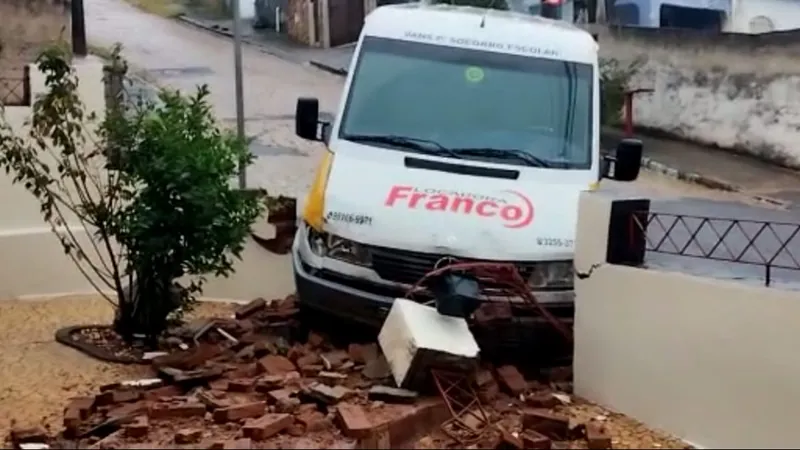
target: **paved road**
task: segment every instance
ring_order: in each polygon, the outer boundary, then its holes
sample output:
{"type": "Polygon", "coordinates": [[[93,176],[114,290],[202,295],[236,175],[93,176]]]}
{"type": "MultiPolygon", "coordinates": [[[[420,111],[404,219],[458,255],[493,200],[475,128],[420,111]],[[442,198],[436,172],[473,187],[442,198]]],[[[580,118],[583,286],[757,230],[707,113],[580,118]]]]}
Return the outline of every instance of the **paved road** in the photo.
{"type": "MultiPolygon", "coordinates": [[[[306,142],[294,136],[292,118],[297,96],[314,96],[319,98],[323,111],[333,112],[338,104],[343,81],[341,77],[261,52],[254,46],[244,46],[246,133],[257,138],[251,150],[259,157],[248,173],[249,184],[265,188],[272,194],[301,195],[307,190],[317,161],[323,149],[321,144],[306,142]]],[[[119,0],[86,0],[87,26],[90,43],[109,46],[117,42],[122,42],[125,56],[134,67],[144,69],[158,84],[191,91],[198,84],[204,83],[210,85],[215,112],[222,121],[234,127],[235,119],[231,40],[178,22],[146,14],[119,0]]],[[[800,222],[800,215],[746,204],[747,198],[740,195],[711,190],[644,172],[636,183],[623,184],[605,181],[605,188],[622,194],[653,198],[655,211],[706,216],[747,218],[800,222]]],[[[654,262],[699,274],[757,280],[763,278],[763,269],[753,266],[737,266],[687,258],[674,258],[652,255],[647,258],[654,262]]],[[[716,241],[713,230],[707,229],[698,236],[707,251],[716,241]]],[[[735,250],[743,248],[750,239],[742,235],[735,237],[732,233],[727,244],[735,250]]],[[[779,244],[762,235],[758,247],[774,253],[779,244]]],[[[783,281],[800,278],[800,272],[774,274],[783,281]]],[[[789,245],[794,254],[800,255],[800,237],[789,245]]],[[[657,238],[658,228],[651,226],[650,232],[657,238]]],[[[780,261],[792,264],[784,255],[780,261]]]]}
{"type": "MultiPolygon", "coordinates": [[[[259,157],[248,173],[253,185],[263,187],[272,193],[299,195],[306,190],[316,163],[324,148],[319,144],[307,142],[295,137],[293,130],[293,116],[296,98],[300,96],[314,96],[320,99],[322,110],[331,111],[337,106],[342,82],[337,76],[262,53],[256,47],[246,46],[243,51],[246,130],[248,135],[256,137],[252,150],[259,157]]],[[[122,44],[124,55],[134,67],[143,69],[160,84],[188,91],[203,83],[209,85],[216,113],[221,120],[235,127],[235,106],[233,68],[233,49],[231,41],[175,21],[147,14],[120,0],[85,0],[88,39],[92,45],[110,46],[118,42],[122,44]]]]}

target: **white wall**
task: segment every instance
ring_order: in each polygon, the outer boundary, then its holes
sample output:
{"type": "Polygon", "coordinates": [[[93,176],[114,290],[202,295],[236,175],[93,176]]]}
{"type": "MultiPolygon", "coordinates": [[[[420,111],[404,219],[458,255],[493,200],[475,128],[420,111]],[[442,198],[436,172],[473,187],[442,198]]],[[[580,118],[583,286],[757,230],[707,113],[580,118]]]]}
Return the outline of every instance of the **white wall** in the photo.
{"type": "Polygon", "coordinates": [[[576,281],[575,350],[574,368],[575,390],[577,394],[705,448],[797,448],[800,444],[797,426],[800,409],[800,356],[797,350],[800,334],[796,319],[800,316],[800,292],[769,288],[657,270],[605,264],[607,234],[600,231],[607,228],[611,199],[601,193],[585,193],[580,200],[579,227],[576,243],[576,271],[591,275],[576,281]]]}
{"type": "Polygon", "coordinates": [[[732,39],[725,37],[672,36],[658,30],[626,30],[616,33],[605,30],[600,35],[600,55],[629,63],[638,57],[645,61],[641,71],[631,82],[631,87],[654,88],[655,93],[637,96],[634,105],[635,124],[669,132],[687,139],[724,148],[733,148],[800,169],[800,148],[797,144],[800,128],[800,49],[790,42],[798,37],[787,36],[784,42],[757,45],[748,40],[750,35],[732,39]]]}

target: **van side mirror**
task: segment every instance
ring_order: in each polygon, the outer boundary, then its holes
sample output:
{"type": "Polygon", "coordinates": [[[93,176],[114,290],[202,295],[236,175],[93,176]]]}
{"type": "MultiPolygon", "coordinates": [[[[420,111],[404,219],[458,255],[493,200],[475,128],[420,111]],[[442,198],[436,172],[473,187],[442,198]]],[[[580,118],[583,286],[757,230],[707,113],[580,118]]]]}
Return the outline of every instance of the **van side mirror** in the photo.
{"type": "Polygon", "coordinates": [[[625,138],[618,145],[614,156],[606,156],[601,164],[601,169],[604,176],[615,180],[628,182],[633,181],[638,177],[641,167],[643,151],[643,143],[637,139],[625,138]],[[612,165],[613,161],[613,174],[610,173],[612,165]]]}
{"type": "Polygon", "coordinates": [[[295,131],[297,136],[309,140],[318,141],[322,139],[318,131],[319,117],[319,101],[315,98],[298,98],[296,107],[295,122],[295,131]]]}

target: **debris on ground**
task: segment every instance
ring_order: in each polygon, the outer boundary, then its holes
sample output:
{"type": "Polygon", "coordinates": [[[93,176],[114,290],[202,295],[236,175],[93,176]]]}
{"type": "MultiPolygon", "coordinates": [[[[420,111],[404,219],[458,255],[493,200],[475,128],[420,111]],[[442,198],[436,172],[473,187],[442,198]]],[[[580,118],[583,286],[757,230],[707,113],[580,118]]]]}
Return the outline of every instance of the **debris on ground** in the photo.
{"type": "Polygon", "coordinates": [[[323,333],[302,332],[293,295],[270,303],[259,298],[237,309],[231,318],[203,319],[171,331],[172,349],[152,357],[153,376],[138,380],[123,380],[100,387],[95,395],[72,398],[64,407],[63,430],[54,436],[39,428],[11,430],[7,443],[16,448],[376,448],[635,448],[642,442],[662,448],[685,448],[685,443],[647,431],[648,440],[622,434],[613,414],[586,416],[592,406],[570,395],[569,371],[553,371],[538,380],[527,380],[514,366],[480,367],[478,360],[456,358],[455,371],[452,364],[436,364],[432,346],[422,347],[430,373],[430,385],[396,386],[391,365],[377,343],[354,342],[337,349],[323,333]]]}

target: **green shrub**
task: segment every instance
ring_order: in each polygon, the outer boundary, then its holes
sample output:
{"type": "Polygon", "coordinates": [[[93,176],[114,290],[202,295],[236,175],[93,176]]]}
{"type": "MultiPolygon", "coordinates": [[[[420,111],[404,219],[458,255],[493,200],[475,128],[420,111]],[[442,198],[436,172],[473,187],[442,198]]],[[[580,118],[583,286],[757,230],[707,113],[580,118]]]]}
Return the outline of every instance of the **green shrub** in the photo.
{"type": "Polygon", "coordinates": [[[115,328],[128,340],[141,333],[153,341],[167,326],[169,316],[182,313],[201,292],[205,276],[230,276],[234,260],[240,256],[252,223],[263,212],[264,199],[230,187],[239,165],[252,162],[245,144],[216,124],[208,100],[209,90],[202,86],[191,96],[168,90],[161,91],[158,102],[113,103],[102,121],[87,113],[76,91],[78,82],[63,50],[53,47],[40,56],[37,67],[46,75],[46,92],[36,99],[28,133],[22,134],[11,128],[5,120],[0,121],[0,166],[40,201],[42,214],[60,240],[64,250],[96,289],[116,308],[115,328]],[[109,170],[108,150],[121,157],[119,170],[109,170]],[[88,245],[81,239],[81,230],[93,238],[88,245]],[[176,284],[182,278],[189,278],[185,286],[176,284]]]}

